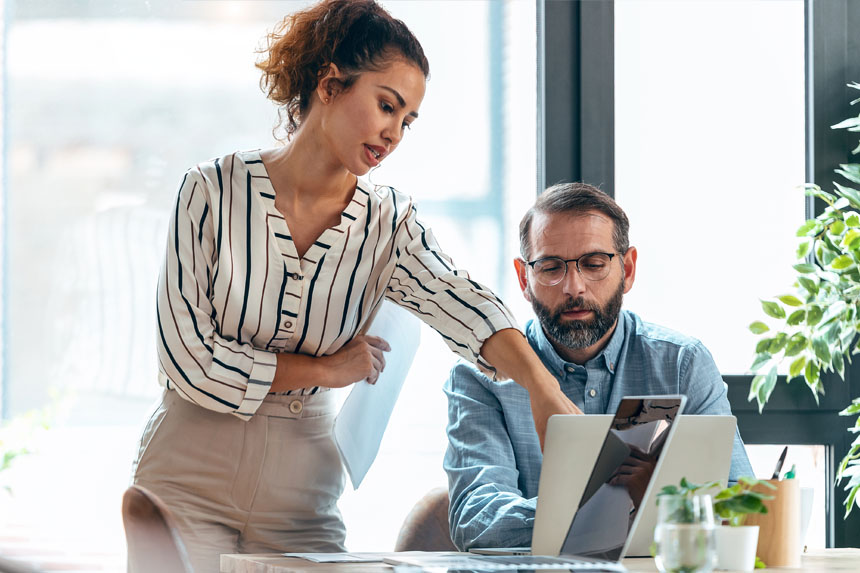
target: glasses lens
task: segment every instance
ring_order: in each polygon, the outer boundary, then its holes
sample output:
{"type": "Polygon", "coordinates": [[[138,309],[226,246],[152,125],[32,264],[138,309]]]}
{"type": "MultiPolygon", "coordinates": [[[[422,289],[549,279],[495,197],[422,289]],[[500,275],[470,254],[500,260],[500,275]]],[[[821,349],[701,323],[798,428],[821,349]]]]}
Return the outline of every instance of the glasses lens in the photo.
{"type": "Polygon", "coordinates": [[[601,253],[594,253],[582,257],[579,261],[579,268],[584,278],[594,281],[603,279],[609,274],[611,258],[609,255],[601,253]]]}
{"type": "Polygon", "coordinates": [[[564,278],[566,271],[566,264],[562,259],[556,258],[548,258],[535,262],[533,267],[536,278],[539,283],[547,286],[551,286],[556,284],[564,278]]]}

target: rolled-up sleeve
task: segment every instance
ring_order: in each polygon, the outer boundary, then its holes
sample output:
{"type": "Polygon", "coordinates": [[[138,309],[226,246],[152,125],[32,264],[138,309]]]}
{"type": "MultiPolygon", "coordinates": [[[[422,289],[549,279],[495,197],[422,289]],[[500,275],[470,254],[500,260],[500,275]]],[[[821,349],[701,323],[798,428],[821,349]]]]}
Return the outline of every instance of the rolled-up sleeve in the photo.
{"type": "Polygon", "coordinates": [[[500,330],[518,327],[512,313],[491,290],[471,279],[466,271],[457,268],[439,246],[431,230],[417,219],[414,205],[409,202],[396,239],[396,264],[386,297],[407,309],[441,334],[448,346],[462,358],[476,365],[482,372],[496,379],[496,370],[480,356],[481,348],[486,339],[500,330]]]}
{"type": "Polygon", "coordinates": [[[216,240],[211,205],[202,176],[192,169],[184,176],[170,221],[166,251],[157,289],[157,350],[159,361],[159,378],[166,387],[179,391],[182,396],[203,407],[247,419],[253,414],[269,390],[275,373],[276,354],[221,336],[217,330],[211,297],[216,251],[216,240]]]}
{"type": "Polygon", "coordinates": [[[493,383],[466,364],[458,364],[453,369],[445,386],[449,417],[447,429],[449,444],[444,460],[444,468],[448,474],[450,500],[449,521],[451,537],[455,545],[461,550],[477,547],[530,546],[537,498],[524,498],[518,483],[519,473],[513,448],[499,401],[484,385],[493,383]]]}
{"type": "MultiPolygon", "coordinates": [[[[711,354],[701,343],[697,342],[694,346],[686,348],[683,354],[680,372],[680,382],[688,400],[685,410],[686,414],[717,415],[732,415],[731,409],[727,394],[727,387],[711,354]]],[[[729,482],[734,483],[742,476],[752,477],[754,474],[738,429],[736,429],[734,440],[729,478],[729,482]]]]}

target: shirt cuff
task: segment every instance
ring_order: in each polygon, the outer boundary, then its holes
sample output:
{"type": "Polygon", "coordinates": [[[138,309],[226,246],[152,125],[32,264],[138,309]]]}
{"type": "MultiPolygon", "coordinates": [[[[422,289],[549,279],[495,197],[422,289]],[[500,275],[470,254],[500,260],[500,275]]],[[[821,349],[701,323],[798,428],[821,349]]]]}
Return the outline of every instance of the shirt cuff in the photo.
{"type": "Polygon", "coordinates": [[[261,403],[269,391],[274,378],[277,362],[277,357],[276,353],[256,349],[254,353],[254,359],[244,397],[237,410],[237,414],[243,414],[247,415],[255,413],[261,403]]]}

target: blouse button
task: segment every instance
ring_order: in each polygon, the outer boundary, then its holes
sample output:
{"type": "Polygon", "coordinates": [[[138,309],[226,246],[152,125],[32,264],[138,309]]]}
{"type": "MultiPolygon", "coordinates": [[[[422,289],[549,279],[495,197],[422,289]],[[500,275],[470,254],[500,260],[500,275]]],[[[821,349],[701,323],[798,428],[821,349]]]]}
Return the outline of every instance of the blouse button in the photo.
{"type": "Polygon", "coordinates": [[[589,390],[589,396],[593,398],[596,396],[596,390],[592,388],[592,389],[589,390]]]}
{"type": "Polygon", "coordinates": [[[294,272],[289,275],[293,280],[298,280],[302,279],[302,276],[299,274],[294,272]]]}
{"type": "Polygon", "coordinates": [[[292,327],[292,323],[291,321],[287,321],[284,323],[284,327],[286,328],[290,328],[292,327]]]}
{"type": "Polygon", "coordinates": [[[298,414],[302,412],[303,408],[303,403],[299,400],[293,400],[289,405],[290,411],[294,414],[298,414]]]}

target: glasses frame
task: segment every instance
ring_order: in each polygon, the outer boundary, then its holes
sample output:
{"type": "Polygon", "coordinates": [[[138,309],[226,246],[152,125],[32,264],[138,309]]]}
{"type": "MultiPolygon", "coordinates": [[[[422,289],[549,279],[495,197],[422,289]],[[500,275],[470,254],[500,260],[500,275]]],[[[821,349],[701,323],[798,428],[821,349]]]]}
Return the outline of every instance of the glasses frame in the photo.
{"type": "Polygon", "coordinates": [[[585,280],[592,282],[599,282],[609,276],[611,269],[605,276],[598,279],[592,279],[587,277],[582,271],[579,262],[581,259],[596,255],[604,255],[608,257],[610,265],[613,258],[617,255],[623,255],[617,252],[610,253],[604,252],[590,252],[584,254],[577,258],[571,259],[566,259],[556,256],[543,257],[532,261],[525,262],[534,272],[534,265],[540,262],[548,260],[556,260],[564,263],[564,272],[559,280],[550,284],[546,284],[538,280],[538,283],[547,286],[554,286],[564,281],[568,273],[569,267],[569,263],[575,263],[575,267],[580,276],[585,280]]]}

